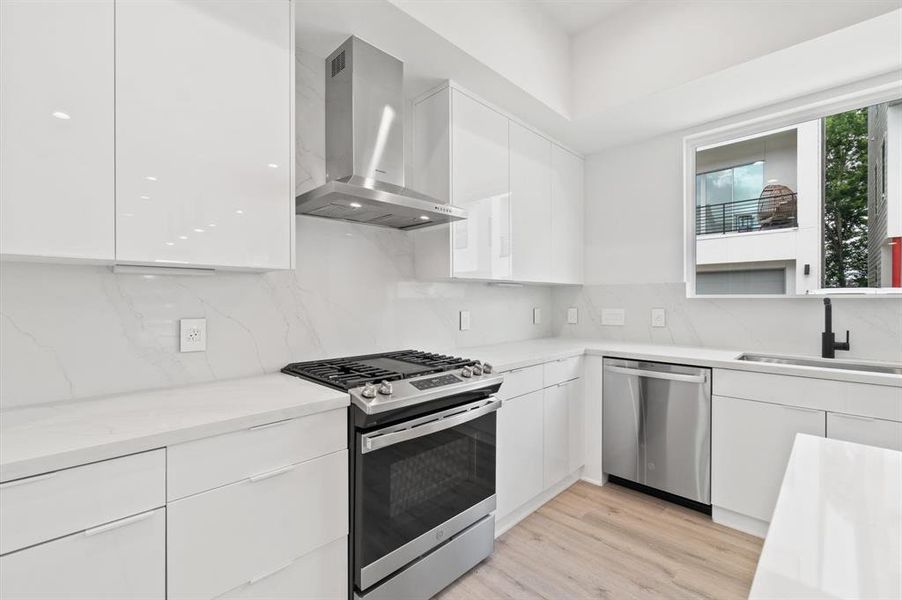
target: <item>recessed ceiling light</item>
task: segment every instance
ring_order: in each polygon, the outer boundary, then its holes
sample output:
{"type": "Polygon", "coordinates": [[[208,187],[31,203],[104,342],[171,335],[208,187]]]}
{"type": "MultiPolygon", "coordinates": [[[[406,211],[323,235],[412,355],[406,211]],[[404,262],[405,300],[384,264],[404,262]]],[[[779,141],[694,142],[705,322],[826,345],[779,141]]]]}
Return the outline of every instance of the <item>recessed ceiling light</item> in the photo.
{"type": "Polygon", "coordinates": [[[70,115],[62,111],[55,111],[51,113],[53,117],[63,120],[67,120],[71,119],[70,115]]]}
{"type": "Polygon", "coordinates": [[[138,197],[143,200],[149,200],[150,198],[150,196],[148,195],[142,195],[138,197]]]}
{"type": "Polygon", "coordinates": [[[270,163],[266,166],[272,169],[274,169],[278,168],[279,165],[274,163],[270,163]]]}
{"type": "Polygon", "coordinates": [[[174,246],[175,244],[175,242],[166,242],[165,245],[170,246],[174,246]]]}
{"type": "Polygon", "coordinates": [[[421,215],[419,218],[420,220],[425,221],[429,221],[430,219],[430,217],[425,215],[421,215]]]}
{"type": "Polygon", "coordinates": [[[205,230],[201,228],[194,228],[193,231],[198,233],[202,233],[206,231],[205,230]]]}
{"type": "Polygon", "coordinates": [[[183,236],[179,236],[179,239],[183,240],[187,240],[188,238],[188,236],[182,235],[183,236]]]}
{"type": "Polygon", "coordinates": [[[153,176],[145,176],[145,180],[152,181],[157,181],[157,177],[153,176]]]}
{"type": "Polygon", "coordinates": [[[210,223],[206,226],[210,228],[215,228],[216,226],[216,224],[214,223],[210,223]]]}
{"type": "Polygon", "coordinates": [[[235,213],[240,215],[245,213],[243,212],[245,211],[238,209],[240,210],[236,210],[235,213]]]}
{"type": "Polygon", "coordinates": [[[355,202],[352,202],[348,205],[352,208],[353,208],[357,209],[362,207],[363,206],[359,203],[355,202]]]}

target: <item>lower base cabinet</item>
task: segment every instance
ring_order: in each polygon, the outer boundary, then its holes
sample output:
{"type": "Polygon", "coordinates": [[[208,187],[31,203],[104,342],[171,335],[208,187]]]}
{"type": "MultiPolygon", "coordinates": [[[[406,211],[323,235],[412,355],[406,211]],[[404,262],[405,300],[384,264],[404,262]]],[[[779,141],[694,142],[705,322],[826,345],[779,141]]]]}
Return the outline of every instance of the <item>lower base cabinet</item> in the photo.
{"type": "Polygon", "coordinates": [[[347,537],[342,537],[306,555],[288,563],[274,571],[218,597],[218,600],[346,600],[348,596],[347,537]]]}
{"type": "Polygon", "coordinates": [[[830,438],[895,450],[902,451],[902,422],[898,422],[880,419],[835,413],[827,413],[827,437],[830,438]]]}
{"type": "Polygon", "coordinates": [[[130,598],[141,600],[161,600],[165,598],[166,509],[160,508],[5,555],[0,560],[0,597],[4,600],[70,600],[74,599],[115,600],[130,598]]]}
{"type": "MultiPolygon", "coordinates": [[[[229,593],[242,594],[241,589],[253,588],[271,578],[275,580],[296,576],[295,569],[309,573],[310,568],[305,562],[291,567],[295,561],[336,540],[346,538],[348,531],[348,452],[345,450],[272,471],[170,503],[168,507],[168,525],[167,582],[169,599],[207,600],[229,593]]],[[[305,593],[323,586],[331,586],[323,572],[313,569],[318,575],[306,582],[305,593]]],[[[346,570],[347,557],[345,553],[338,563],[346,570]]]]}
{"type": "Polygon", "coordinates": [[[543,391],[539,390],[514,398],[505,400],[499,412],[498,423],[497,502],[496,518],[500,519],[543,491],[543,391]]]}
{"type": "Polygon", "coordinates": [[[550,387],[545,388],[543,401],[544,419],[543,444],[544,448],[543,461],[543,482],[546,489],[552,486],[567,476],[569,464],[569,453],[570,449],[569,434],[570,429],[568,384],[564,383],[550,387]]]}
{"type": "Polygon", "coordinates": [[[712,402],[712,505],[766,522],[770,522],[796,434],[801,433],[824,437],[826,433],[826,412],[820,410],[793,407],[714,395],[712,402]]]}

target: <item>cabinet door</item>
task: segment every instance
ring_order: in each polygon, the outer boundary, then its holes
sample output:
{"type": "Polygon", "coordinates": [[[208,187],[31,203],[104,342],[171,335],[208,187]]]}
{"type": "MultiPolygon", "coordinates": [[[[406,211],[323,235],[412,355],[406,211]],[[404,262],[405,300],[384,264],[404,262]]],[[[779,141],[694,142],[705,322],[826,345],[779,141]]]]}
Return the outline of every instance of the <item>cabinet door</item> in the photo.
{"type": "Polygon", "coordinates": [[[567,382],[564,386],[567,391],[569,413],[568,417],[569,423],[569,454],[568,473],[572,473],[585,465],[586,443],[586,415],[584,386],[582,378],[567,382]]]}
{"type": "Polygon", "coordinates": [[[539,135],[514,122],[510,122],[510,170],[512,257],[513,280],[522,281],[546,282],[552,280],[552,249],[550,227],[554,220],[551,198],[551,142],[539,135]]]}
{"type": "Polygon", "coordinates": [[[468,219],[452,224],[452,264],[454,277],[488,279],[509,279],[511,275],[511,261],[508,129],[508,118],[457,90],[452,91],[452,203],[468,211],[468,219]]]}
{"type": "Polygon", "coordinates": [[[292,155],[291,98],[294,92],[292,82],[291,12],[288,0],[247,0],[186,2],[174,0],[123,0],[116,3],[116,260],[122,263],[187,265],[257,269],[290,267],[294,195],[291,186],[292,155]]]}
{"type": "Polygon", "coordinates": [[[714,396],[712,407],[712,504],[763,521],[770,521],[796,434],[801,433],[825,437],[826,420],[824,411],[785,406],[718,396],[714,396]]]}
{"type": "Polygon", "coordinates": [[[499,441],[497,475],[497,519],[502,518],[543,491],[543,391],[540,390],[505,401],[498,414],[499,441]]]}
{"type": "Polygon", "coordinates": [[[902,451],[902,423],[893,421],[835,413],[827,413],[827,437],[879,447],[902,451]]]}
{"type": "Polygon", "coordinates": [[[583,283],[583,193],[583,159],[556,145],[552,145],[551,153],[552,161],[552,248],[553,282],[562,283],[583,283]]]}
{"type": "Polygon", "coordinates": [[[127,518],[0,557],[0,597],[5,600],[34,599],[50,600],[131,598],[150,600],[165,598],[165,509],[160,509],[127,518]]]}
{"type": "Polygon", "coordinates": [[[114,14],[113,0],[74,0],[65,2],[38,0],[3,0],[0,4],[0,186],[0,251],[3,255],[48,257],[112,261],[114,246],[114,14]]]}
{"type": "Polygon", "coordinates": [[[544,426],[543,433],[543,476],[544,488],[548,488],[560,481],[568,474],[570,445],[569,436],[570,431],[568,385],[565,383],[543,389],[544,426]]]}

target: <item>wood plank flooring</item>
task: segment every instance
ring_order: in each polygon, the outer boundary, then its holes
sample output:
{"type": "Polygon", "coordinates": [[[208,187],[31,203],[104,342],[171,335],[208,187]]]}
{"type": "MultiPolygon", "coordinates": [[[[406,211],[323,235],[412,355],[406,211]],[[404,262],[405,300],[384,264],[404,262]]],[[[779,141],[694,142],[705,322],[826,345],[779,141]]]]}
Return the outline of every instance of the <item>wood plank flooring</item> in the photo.
{"type": "Polygon", "coordinates": [[[713,523],[706,515],[612,484],[599,487],[583,482],[578,482],[497,539],[493,555],[436,597],[442,600],[534,599],[564,600],[581,598],[620,599],[674,599],[707,598],[721,600],[747,597],[762,544],[760,539],[713,523]]]}

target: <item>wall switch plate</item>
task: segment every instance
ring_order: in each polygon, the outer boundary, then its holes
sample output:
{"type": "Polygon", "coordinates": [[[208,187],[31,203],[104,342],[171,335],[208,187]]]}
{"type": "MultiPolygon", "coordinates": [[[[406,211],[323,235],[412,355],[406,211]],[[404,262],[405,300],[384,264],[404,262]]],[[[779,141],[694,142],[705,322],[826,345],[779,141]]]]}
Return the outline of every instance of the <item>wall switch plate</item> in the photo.
{"type": "Polygon", "coordinates": [[[575,307],[570,307],[567,311],[567,324],[578,324],[578,309],[575,307]]]}
{"type": "Polygon", "coordinates": [[[471,325],[470,318],[470,311],[466,310],[461,310],[459,314],[459,327],[460,331],[465,331],[470,330],[471,325]]]}
{"type": "Polygon", "coordinates": [[[617,309],[602,309],[602,325],[619,326],[623,326],[625,323],[625,310],[619,308],[617,309]]]}
{"type": "Polygon", "coordinates": [[[651,308],[651,327],[666,327],[666,314],[664,308],[651,308]]]}
{"type": "Polygon", "coordinates": [[[180,352],[197,352],[206,350],[206,342],[207,338],[206,329],[206,318],[199,318],[197,319],[180,319],[180,352]]]}
{"type": "Polygon", "coordinates": [[[541,322],[541,308],[534,308],[533,311],[533,323],[536,324],[540,324],[541,322]]]}

